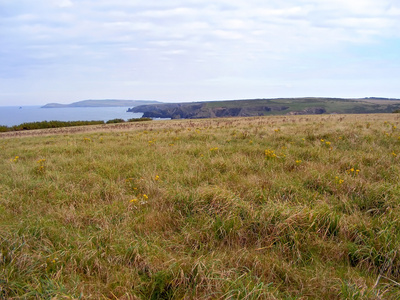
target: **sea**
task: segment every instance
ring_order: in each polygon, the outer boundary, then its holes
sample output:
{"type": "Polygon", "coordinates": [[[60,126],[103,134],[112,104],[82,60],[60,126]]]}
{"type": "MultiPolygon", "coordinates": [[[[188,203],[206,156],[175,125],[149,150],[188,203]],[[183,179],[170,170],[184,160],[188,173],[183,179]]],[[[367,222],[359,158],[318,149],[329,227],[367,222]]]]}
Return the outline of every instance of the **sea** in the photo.
{"type": "Polygon", "coordinates": [[[30,122],[51,121],[106,121],[114,119],[122,119],[126,120],[134,118],[141,118],[143,114],[141,113],[135,113],[127,112],[128,107],[78,107],[56,108],[41,108],[41,106],[0,106],[0,126],[12,126],[30,122]]]}

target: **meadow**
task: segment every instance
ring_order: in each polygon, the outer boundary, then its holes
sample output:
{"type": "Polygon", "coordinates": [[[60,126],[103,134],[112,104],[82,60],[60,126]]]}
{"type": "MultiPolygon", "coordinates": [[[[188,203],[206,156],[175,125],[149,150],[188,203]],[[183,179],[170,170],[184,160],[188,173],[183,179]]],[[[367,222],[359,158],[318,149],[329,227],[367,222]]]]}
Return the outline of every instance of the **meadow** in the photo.
{"type": "Polygon", "coordinates": [[[62,131],[34,131],[23,136],[0,134],[0,299],[400,299],[400,143],[399,114],[372,114],[365,115],[274,116],[266,117],[160,121],[78,127],[62,131]]]}

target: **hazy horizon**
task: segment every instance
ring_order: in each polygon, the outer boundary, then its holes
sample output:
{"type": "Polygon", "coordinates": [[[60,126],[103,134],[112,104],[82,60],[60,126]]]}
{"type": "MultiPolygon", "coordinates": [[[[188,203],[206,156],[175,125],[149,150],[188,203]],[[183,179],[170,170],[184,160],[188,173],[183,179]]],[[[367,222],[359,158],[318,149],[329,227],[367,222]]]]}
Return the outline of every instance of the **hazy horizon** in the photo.
{"type": "MultiPolygon", "coordinates": [[[[12,107],[35,106],[43,106],[47,104],[61,104],[66,105],[86,101],[103,101],[115,100],[120,101],[118,100],[125,101],[157,101],[160,103],[184,103],[195,102],[218,101],[234,101],[247,100],[270,99],[281,99],[290,98],[294,99],[313,98],[325,98],[327,99],[332,98],[350,99],[348,100],[355,99],[364,99],[373,98],[380,99],[378,98],[393,100],[400,100],[400,98],[388,97],[371,96],[361,97],[328,97],[308,96],[310,97],[304,96],[306,97],[284,97],[262,98],[254,98],[232,99],[203,100],[183,101],[164,101],[149,99],[114,99],[116,98],[110,99],[84,99],[76,101],[60,103],[56,102],[51,102],[39,104],[17,105],[19,104],[0,105],[0,106],[5,107],[12,107]]],[[[116,106],[119,107],[125,107],[125,106],[116,106]]],[[[112,105],[107,107],[113,107],[112,105]]],[[[90,108],[89,106],[86,108],[90,108]]],[[[86,106],[81,106],[84,107],[86,106]]],[[[131,106],[126,106],[127,107],[131,106]]],[[[73,108],[75,107],[70,107],[73,108]]]]}

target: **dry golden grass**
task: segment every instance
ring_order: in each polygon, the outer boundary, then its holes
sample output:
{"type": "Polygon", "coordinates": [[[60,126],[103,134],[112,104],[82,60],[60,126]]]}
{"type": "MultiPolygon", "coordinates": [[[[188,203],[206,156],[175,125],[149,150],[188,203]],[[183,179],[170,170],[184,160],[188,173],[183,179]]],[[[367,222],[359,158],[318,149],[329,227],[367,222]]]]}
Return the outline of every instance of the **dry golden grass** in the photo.
{"type": "Polygon", "coordinates": [[[0,177],[0,297],[10,299],[216,299],[395,299],[399,297],[400,265],[399,178],[400,132],[397,128],[400,118],[397,114],[376,115],[334,115],[159,121],[81,127],[0,134],[0,162],[2,171],[0,177]]]}

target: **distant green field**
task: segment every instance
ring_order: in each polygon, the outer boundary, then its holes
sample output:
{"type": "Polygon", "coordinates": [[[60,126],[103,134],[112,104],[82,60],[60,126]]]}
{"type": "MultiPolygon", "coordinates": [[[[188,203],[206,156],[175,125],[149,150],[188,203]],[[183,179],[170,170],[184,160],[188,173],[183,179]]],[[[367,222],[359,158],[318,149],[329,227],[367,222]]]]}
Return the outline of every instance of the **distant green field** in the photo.
{"type": "MultiPolygon", "coordinates": [[[[0,133],[0,299],[400,299],[400,114],[395,114],[289,116],[141,122],[0,133]]],[[[352,104],[343,101],[343,109],[352,104]]],[[[304,104],[297,102],[297,110],[304,104]]]]}

